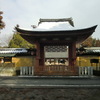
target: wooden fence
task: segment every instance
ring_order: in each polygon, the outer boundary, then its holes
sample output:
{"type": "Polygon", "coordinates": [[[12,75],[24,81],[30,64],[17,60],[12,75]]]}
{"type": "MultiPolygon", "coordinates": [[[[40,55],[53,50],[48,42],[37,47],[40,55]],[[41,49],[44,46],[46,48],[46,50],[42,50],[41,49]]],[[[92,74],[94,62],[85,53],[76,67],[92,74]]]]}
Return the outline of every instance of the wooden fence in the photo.
{"type": "Polygon", "coordinates": [[[79,76],[92,76],[93,74],[93,67],[79,67],[79,76]]]}
{"type": "Polygon", "coordinates": [[[20,75],[25,76],[25,75],[29,76],[30,75],[34,75],[34,68],[32,67],[20,67],[20,75]]]}

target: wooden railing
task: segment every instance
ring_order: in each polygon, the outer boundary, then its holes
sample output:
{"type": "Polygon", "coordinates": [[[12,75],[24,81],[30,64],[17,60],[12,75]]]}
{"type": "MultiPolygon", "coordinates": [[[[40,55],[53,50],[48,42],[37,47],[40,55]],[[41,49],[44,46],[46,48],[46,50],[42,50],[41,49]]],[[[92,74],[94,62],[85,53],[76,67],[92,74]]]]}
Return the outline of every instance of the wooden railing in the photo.
{"type": "Polygon", "coordinates": [[[44,67],[46,68],[43,70],[48,71],[59,72],[63,72],[68,71],[68,66],[62,65],[49,65],[44,67]]]}

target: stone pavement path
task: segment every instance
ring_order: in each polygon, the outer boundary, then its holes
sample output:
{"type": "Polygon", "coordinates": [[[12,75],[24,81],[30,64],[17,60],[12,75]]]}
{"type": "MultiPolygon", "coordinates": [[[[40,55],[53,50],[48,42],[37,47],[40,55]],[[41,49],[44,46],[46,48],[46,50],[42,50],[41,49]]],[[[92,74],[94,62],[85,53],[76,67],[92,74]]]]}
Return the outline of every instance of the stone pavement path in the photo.
{"type": "Polygon", "coordinates": [[[48,88],[50,89],[46,88],[41,89],[43,88],[36,89],[38,88],[16,88],[18,89],[12,88],[0,88],[0,100],[100,100],[100,89],[88,88],[76,88],[78,89],[74,88],[58,89],[53,88],[51,89],[52,88],[48,88]]]}
{"type": "Polygon", "coordinates": [[[100,77],[0,77],[0,100],[100,100],[100,77]]]}
{"type": "Polygon", "coordinates": [[[76,87],[89,87],[96,88],[100,88],[100,77],[55,77],[51,76],[53,77],[49,77],[43,76],[45,77],[0,77],[0,87],[4,87],[19,88],[26,88],[24,87],[28,88],[26,87],[31,88],[29,87],[36,88],[61,88],[76,87]]]}

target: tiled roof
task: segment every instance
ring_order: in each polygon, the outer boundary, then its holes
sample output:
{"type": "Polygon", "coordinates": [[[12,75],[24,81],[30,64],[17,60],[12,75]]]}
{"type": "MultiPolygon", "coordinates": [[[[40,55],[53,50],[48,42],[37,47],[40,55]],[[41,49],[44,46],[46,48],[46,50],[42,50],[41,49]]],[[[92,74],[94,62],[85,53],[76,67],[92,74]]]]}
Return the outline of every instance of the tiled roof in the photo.
{"type": "Polygon", "coordinates": [[[84,50],[85,48],[87,52],[100,52],[100,47],[85,47],[84,50]]]}
{"type": "Polygon", "coordinates": [[[9,53],[27,53],[28,52],[27,49],[23,48],[0,48],[0,54],[9,53]]]}
{"type": "Polygon", "coordinates": [[[0,53],[0,57],[13,57],[17,54],[11,53],[7,54],[9,53],[0,53]]]}

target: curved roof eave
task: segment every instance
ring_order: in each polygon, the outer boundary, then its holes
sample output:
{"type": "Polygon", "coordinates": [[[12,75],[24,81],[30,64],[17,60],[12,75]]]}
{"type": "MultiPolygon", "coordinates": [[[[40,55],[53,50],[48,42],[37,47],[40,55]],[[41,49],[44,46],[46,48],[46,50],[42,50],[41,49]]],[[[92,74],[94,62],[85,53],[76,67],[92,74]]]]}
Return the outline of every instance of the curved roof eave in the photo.
{"type": "Polygon", "coordinates": [[[88,28],[74,30],[66,30],[68,29],[64,30],[60,30],[48,31],[39,31],[29,30],[25,30],[18,27],[16,27],[14,28],[18,31],[16,32],[20,32],[22,34],[31,34],[29,35],[34,34],[39,34],[40,33],[41,34],[46,33],[47,34],[48,33],[53,34],[51,33],[56,33],[56,31],[58,35],[60,32],[66,32],[66,34],[69,33],[74,33],[72,32],[76,33],[79,32],[77,33],[87,32],[91,31],[94,32],[96,27],[98,26],[96,25],[88,28]]]}
{"type": "Polygon", "coordinates": [[[61,30],[47,31],[41,31],[27,30],[20,29],[19,27],[15,27],[16,31],[20,33],[23,38],[26,37],[25,39],[28,40],[26,39],[28,36],[31,37],[29,36],[34,37],[42,37],[46,36],[47,37],[52,36],[50,37],[57,36],[62,36],[66,37],[64,36],[71,37],[77,37],[77,41],[76,42],[78,43],[83,41],[89,37],[91,34],[92,36],[92,34],[95,30],[97,26],[96,24],[95,26],[94,26],[87,28],[83,29],[71,30],[61,30]]]}

